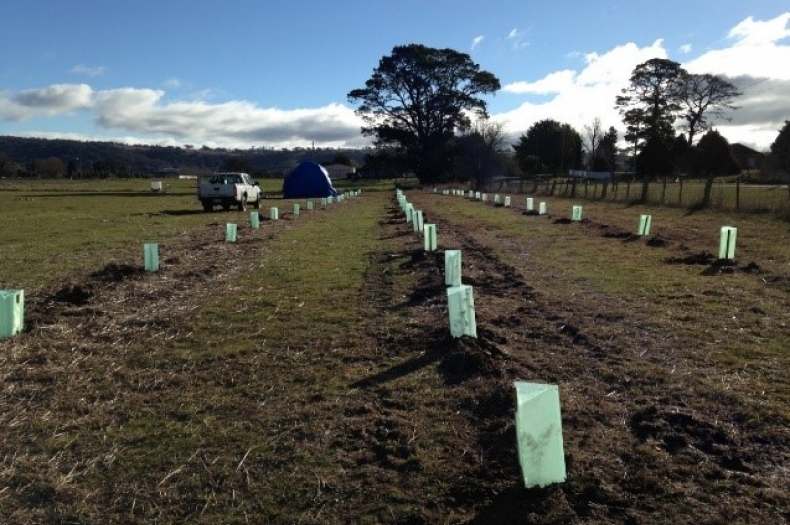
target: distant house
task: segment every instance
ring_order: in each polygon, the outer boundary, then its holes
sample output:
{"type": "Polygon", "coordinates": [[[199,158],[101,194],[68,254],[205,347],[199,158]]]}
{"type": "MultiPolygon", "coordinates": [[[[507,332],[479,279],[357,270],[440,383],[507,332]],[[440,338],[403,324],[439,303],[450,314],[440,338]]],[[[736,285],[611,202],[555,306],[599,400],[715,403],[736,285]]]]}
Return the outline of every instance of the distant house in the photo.
{"type": "Polygon", "coordinates": [[[766,155],[747,146],[737,143],[731,144],[731,150],[735,161],[742,171],[747,172],[754,170],[759,170],[763,167],[766,155]]]}
{"type": "Polygon", "coordinates": [[[340,164],[323,164],[324,169],[328,172],[330,179],[343,179],[352,177],[356,173],[356,168],[351,166],[340,164]]]}
{"type": "Polygon", "coordinates": [[[154,175],[158,177],[173,177],[177,178],[180,174],[180,169],[171,167],[160,167],[154,171],[154,175]]]}

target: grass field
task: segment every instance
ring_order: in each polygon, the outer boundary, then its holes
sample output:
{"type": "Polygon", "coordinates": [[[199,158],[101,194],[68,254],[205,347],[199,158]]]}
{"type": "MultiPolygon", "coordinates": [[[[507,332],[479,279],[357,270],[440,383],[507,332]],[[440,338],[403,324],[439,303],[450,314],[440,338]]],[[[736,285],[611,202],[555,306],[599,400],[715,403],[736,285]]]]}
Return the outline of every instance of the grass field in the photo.
{"type": "Polygon", "coordinates": [[[0,341],[0,420],[6,429],[0,442],[0,522],[12,524],[53,523],[519,523],[780,523],[790,521],[790,355],[790,249],[788,224],[773,217],[583,201],[583,221],[569,221],[573,200],[547,197],[549,216],[524,214],[524,196],[513,196],[512,208],[415,189],[405,194],[438,228],[439,252],[429,253],[395,204],[393,187],[386,183],[362,187],[362,196],[293,216],[292,202],[278,198],[276,184],[267,185],[260,230],[249,227],[249,212],[202,212],[194,194],[194,181],[173,181],[164,194],[152,194],[146,181],[4,183],[0,187],[0,289],[26,289],[26,332],[0,341]],[[554,383],[560,387],[568,482],[539,489],[523,489],[515,448],[512,388],[514,379],[554,383]],[[452,339],[448,333],[442,250],[462,249],[464,282],[474,287],[479,338],[452,339]],[[735,261],[717,261],[719,229],[725,224],[739,228],[735,261]],[[159,272],[143,271],[142,244],[159,243],[162,266],[159,272]],[[652,233],[646,237],[634,236],[640,214],[652,214],[652,233]],[[225,223],[239,224],[238,242],[224,242],[225,223]],[[281,220],[267,220],[270,206],[279,207],[281,220]]]}

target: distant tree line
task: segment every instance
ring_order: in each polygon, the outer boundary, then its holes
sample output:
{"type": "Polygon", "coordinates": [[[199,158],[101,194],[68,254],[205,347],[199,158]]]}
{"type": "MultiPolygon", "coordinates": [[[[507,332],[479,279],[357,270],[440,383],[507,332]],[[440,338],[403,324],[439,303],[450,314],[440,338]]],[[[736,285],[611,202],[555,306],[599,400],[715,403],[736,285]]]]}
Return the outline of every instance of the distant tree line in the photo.
{"type": "MultiPolygon", "coordinates": [[[[513,143],[502,123],[489,118],[484,97],[500,89],[500,81],[491,73],[482,69],[466,54],[450,49],[437,49],[417,44],[397,46],[381,60],[363,87],[349,91],[348,100],[358,105],[356,112],[363,120],[362,134],[374,138],[374,149],[333,151],[307,148],[284,151],[262,149],[238,150],[186,147],[134,146],[111,143],[0,137],[0,176],[53,177],[119,177],[148,176],[164,169],[198,174],[221,170],[248,172],[255,177],[282,176],[304,160],[353,165],[358,175],[372,177],[395,177],[412,174],[422,183],[467,182],[481,189],[494,177],[540,178],[565,175],[570,169],[613,172],[624,169],[642,178],[642,201],[646,198],[650,182],[657,177],[693,176],[707,181],[702,205],[708,205],[715,177],[740,173],[729,142],[710,125],[711,117],[724,118],[739,107],[734,104],[741,93],[729,82],[715,75],[691,74],[671,60],[655,58],[638,65],[614,103],[625,123],[624,150],[617,149],[622,140],[614,126],[605,127],[597,117],[580,132],[570,125],[549,118],[536,122],[513,143]]],[[[771,146],[770,167],[790,177],[790,126],[786,123],[771,146]]]]}
{"type": "Polygon", "coordinates": [[[363,149],[303,148],[288,150],[257,149],[245,150],[230,150],[220,148],[130,145],[107,142],[84,142],[69,140],[10,137],[0,137],[0,176],[23,178],[115,178],[163,176],[180,174],[201,174],[219,171],[245,171],[257,178],[268,177],[281,177],[305,160],[324,162],[334,161],[336,157],[355,166],[361,165],[368,151],[363,149]]]}
{"type": "MultiPolygon", "coordinates": [[[[535,178],[561,175],[572,169],[613,172],[619,168],[639,174],[643,180],[642,199],[646,198],[650,181],[658,177],[692,176],[706,179],[703,206],[710,202],[710,190],[715,177],[739,172],[730,143],[709,124],[712,117],[726,118],[728,112],[738,109],[735,102],[741,94],[731,83],[715,75],[689,73],[676,62],[665,59],[652,59],[636,66],[627,85],[614,102],[622,117],[626,128],[624,139],[630,146],[621,151],[618,147],[620,139],[614,125],[606,129],[597,118],[580,133],[568,124],[549,119],[536,122],[508,148],[506,135],[501,123],[489,121],[483,96],[499,90],[499,81],[492,73],[481,70],[468,55],[449,49],[435,49],[414,44],[394,47],[392,53],[382,58],[363,88],[348,92],[348,100],[358,105],[356,112],[364,119],[363,134],[374,137],[375,151],[365,159],[365,168],[381,176],[411,172],[423,183],[460,182],[469,181],[481,188],[493,177],[516,176],[535,178]],[[618,167],[618,159],[630,153],[630,163],[618,167]]],[[[788,172],[787,152],[790,132],[785,124],[771,148],[771,163],[777,169],[788,172]]]]}

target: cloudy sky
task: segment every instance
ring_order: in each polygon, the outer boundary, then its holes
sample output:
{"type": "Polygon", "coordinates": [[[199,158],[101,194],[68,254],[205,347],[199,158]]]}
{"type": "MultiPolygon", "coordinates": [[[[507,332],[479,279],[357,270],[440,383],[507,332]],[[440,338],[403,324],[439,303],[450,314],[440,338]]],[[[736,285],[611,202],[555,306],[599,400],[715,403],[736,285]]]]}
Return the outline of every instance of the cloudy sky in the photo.
{"type": "Polygon", "coordinates": [[[71,0],[29,0],[4,2],[0,49],[0,135],[55,137],[137,143],[229,147],[361,146],[369,143],[359,132],[360,123],[345,95],[364,85],[381,57],[389,54],[394,46],[412,43],[461,51],[500,79],[503,89],[487,99],[490,114],[516,137],[540,119],[550,118],[573,125],[579,131],[598,117],[605,127],[623,128],[613,102],[637,64],[653,58],[669,58],[694,73],[710,72],[727,78],[743,91],[738,110],[713,124],[727,139],[767,150],[790,113],[790,6],[776,0],[665,0],[660,2],[610,0],[606,2],[501,0],[400,0],[394,4],[365,0],[166,0],[71,0]]]}

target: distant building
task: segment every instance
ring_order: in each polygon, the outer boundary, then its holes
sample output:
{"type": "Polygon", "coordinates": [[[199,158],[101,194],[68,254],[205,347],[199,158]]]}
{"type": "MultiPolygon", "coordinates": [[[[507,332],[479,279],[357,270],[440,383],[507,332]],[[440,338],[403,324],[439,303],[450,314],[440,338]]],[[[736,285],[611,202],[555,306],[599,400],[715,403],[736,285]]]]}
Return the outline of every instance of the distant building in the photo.
{"type": "Polygon", "coordinates": [[[356,168],[351,166],[340,164],[332,164],[328,165],[323,165],[329,175],[330,179],[343,179],[352,177],[356,172],[356,168]]]}
{"type": "Polygon", "coordinates": [[[746,146],[738,143],[731,144],[731,150],[735,161],[742,171],[746,172],[754,170],[758,170],[762,169],[766,159],[764,154],[746,146]]]}
{"type": "Polygon", "coordinates": [[[160,177],[172,177],[177,178],[180,174],[180,169],[171,167],[162,167],[164,168],[159,168],[154,171],[153,175],[160,177]]]}

